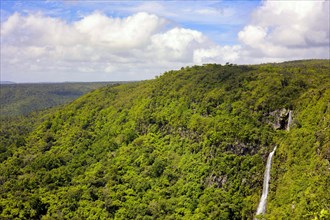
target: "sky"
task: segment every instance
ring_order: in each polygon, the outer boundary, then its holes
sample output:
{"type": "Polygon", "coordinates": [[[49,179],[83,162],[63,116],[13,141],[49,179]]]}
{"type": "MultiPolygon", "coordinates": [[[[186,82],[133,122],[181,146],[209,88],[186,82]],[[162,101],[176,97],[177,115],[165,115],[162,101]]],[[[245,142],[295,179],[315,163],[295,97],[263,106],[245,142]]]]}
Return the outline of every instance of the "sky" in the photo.
{"type": "Polygon", "coordinates": [[[108,81],[122,81],[151,79],[166,71],[188,66],[215,63],[253,64],[304,59],[330,59],[330,29],[329,0],[303,0],[221,1],[128,1],[92,0],[88,1],[70,0],[63,1],[47,0],[23,1],[1,0],[1,81],[27,82],[108,81]]]}

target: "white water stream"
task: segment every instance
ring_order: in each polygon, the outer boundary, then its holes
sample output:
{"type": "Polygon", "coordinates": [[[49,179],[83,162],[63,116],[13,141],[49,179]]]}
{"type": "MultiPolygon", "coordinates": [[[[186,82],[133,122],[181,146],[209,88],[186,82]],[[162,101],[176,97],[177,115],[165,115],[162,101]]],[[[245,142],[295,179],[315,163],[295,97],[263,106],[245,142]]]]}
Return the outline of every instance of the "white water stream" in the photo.
{"type": "Polygon", "coordinates": [[[287,127],[287,131],[291,130],[290,129],[290,125],[292,124],[292,112],[290,109],[289,113],[287,127]]]}
{"type": "Polygon", "coordinates": [[[266,205],[269,188],[270,172],[271,168],[272,158],[275,152],[276,148],[276,145],[274,149],[269,155],[267,161],[266,170],[265,170],[263,186],[262,196],[261,196],[259,204],[257,210],[256,215],[263,214],[265,214],[266,209],[266,205]]]}
{"type": "MultiPolygon", "coordinates": [[[[276,148],[276,145],[275,147],[271,153],[269,155],[267,160],[266,169],[264,175],[263,189],[259,204],[257,210],[256,215],[263,214],[265,214],[266,210],[267,197],[268,195],[269,188],[270,172],[271,168],[272,158],[275,152],[276,148]]],[[[287,126],[286,128],[288,132],[292,123],[292,110],[289,111],[287,126]]],[[[254,219],[257,220],[257,218],[254,219]]]]}

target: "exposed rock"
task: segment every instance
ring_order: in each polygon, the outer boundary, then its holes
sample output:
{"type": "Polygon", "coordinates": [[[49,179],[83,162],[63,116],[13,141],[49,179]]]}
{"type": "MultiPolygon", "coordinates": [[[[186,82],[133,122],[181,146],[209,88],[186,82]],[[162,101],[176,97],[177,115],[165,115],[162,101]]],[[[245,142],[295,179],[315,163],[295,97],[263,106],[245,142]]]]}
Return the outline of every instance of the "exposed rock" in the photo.
{"type": "Polygon", "coordinates": [[[276,110],[272,112],[271,111],[268,115],[273,117],[273,120],[268,122],[273,126],[273,128],[276,130],[289,130],[292,122],[292,111],[288,109],[283,108],[283,109],[276,110]]]}
{"type": "Polygon", "coordinates": [[[220,188],[225,185],[227,181],[227,177],[226,175],[222,175],[218,176],[214,174],[212,174],[212,175],[206,178],[205,181],[205,182],[208,187],[214,185],[214,183],[217,188],[220,188]]]}
{"type": "Polygon", "coordinates": [[[227,144],[225,148],[225,151],[230,152],[239,156],[249,155],[253,155],[257,153],[258,149],[259,149],[258,146],[254,146],[250,144],[246,144],[238,142],[233,143],[235,144],[227,144]]]}

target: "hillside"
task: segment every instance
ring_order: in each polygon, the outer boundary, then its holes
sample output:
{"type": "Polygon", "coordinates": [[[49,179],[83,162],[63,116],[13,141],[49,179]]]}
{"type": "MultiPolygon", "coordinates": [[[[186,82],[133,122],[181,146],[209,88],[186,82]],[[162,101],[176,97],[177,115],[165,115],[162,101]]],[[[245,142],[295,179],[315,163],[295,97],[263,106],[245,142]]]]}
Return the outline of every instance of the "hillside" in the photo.
{"type": "Polygon", "coordinates": [[[82,95],[87,93],[93,90],[109,84],[115,84],[115,82],[101,82],[79,83],[40,83],[20,84],[16,84],[8,82],[2,82],[0,89],[0,113],[1,117],[15,116],[22,115],[26,115],[31,112],[45,109],[70,102],[82,95]]]}
{"type": "Polygon", "coordinates": [[[244,66],[211,64],[184,68],[178,71],[170,71],[153,80],[115,86],[106,86],[87,94],[60,108],[1,123],[0,139],[0,216],[6,219],[253,219],[261,195],[265,165],[269,153],[277,146],[273,161],[266,219],[329,219],[330,195],[329,187],[330,179],[330,60],[311,60],[259,65],[244,66]],[[292,110],[292,123],[288,129],[288,110],[292,110]]]}

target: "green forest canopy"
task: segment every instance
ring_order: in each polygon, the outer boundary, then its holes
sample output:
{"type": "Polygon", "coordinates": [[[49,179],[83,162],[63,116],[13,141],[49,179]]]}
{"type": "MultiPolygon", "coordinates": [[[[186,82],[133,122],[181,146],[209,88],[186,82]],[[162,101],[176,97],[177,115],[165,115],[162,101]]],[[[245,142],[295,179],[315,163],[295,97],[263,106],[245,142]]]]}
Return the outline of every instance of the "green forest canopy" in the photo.
{"type": "Polygon", "coordinates": [[[71,102],[80,96],[93,90],[101,87],[107,85],[116,84],[120,83],[121,84],[126,82],[77,82],[73,83],[40,83],[0,84],[0,117],[9,117],[13,116],[26,115],[31,112],[38,110],[43,110],[52,107],[71,102]]]}
{"type": "Polygon", "coordinates": [[[0,142],[0,217],[7,219],[70,219],[253,219],[261,193],[265,163],[269,152],[277,145],[272,167],[266,219],[329,219],[330,197],[329,187],[330,179],[330,67],[329,60],[311,60],[259,65],[221,65],[211,64],[183,68],[178,71],[168,71],[157,79],[116,86],[106,86],[87,94],[60,108],[31,114],[27,117],[1,121],[0,142]],[[279,113],[282,109],[293,110],[293,123],[289,132],[282,128],[273,129],[279,113]]]}

